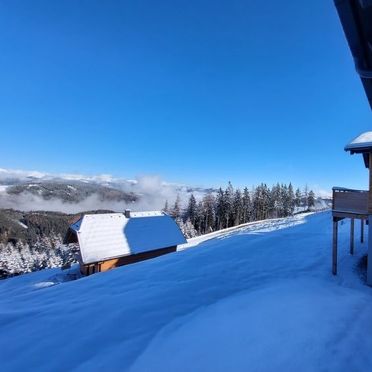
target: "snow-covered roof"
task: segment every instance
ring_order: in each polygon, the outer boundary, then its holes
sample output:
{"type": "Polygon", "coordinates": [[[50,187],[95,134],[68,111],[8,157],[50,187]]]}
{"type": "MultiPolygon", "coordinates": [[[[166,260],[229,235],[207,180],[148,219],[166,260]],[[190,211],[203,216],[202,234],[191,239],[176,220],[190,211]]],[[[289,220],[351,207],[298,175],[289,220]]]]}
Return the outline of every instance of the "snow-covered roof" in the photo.
{"type": "Polygon", "coordinates": [[[106,260],[112,258],[145,252],[167,247],[175,246],[186,242],[184,237],[178,226],[171,217],[161,212],[132,212],[129,219],[122,213],[100,214],[86,214],[78,221],[69,227],[76,232],[80,248],[82,262],[86,264],[106,260]]]}
{"type": "Polygon", "coordinates": [[[361,134],[355,138],[348,144],[345,147],[345,151],[358,152],[363,152],[363,150],[367,150],[371,149],[372,151],[372,131],[368,131],[361,134]]]}

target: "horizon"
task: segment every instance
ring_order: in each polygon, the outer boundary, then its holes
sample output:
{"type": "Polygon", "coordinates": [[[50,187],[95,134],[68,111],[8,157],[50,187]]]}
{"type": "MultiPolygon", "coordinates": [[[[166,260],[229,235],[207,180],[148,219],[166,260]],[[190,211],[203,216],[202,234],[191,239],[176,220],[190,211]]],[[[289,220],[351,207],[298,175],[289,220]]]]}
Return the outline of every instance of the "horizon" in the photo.
{"type": "Polygon", "coordinates": [[[1,167],[9,169],[33,169],[50,173],[109,174],[114,177],[132,179],[139,175],[155,175],[168,182],[205,187],[220,187],[231,181],[234,186],[283,183],[289,183],[331,191],[332,185],[366,189],[368,178],[361,158],[344,153],[343,148],[352,138],[369,129],[370,111],[333,3],[320,0],[305,4],[293,0],[284,5],[273,1],[247,4],[241,1],[214,3],[207,1],[178,4],[169,1],[133,3],[98,2],[54,3],[39,1],[30,4],[14,1],[0,3],[0,40],[4,48],[0,63],[1,85],[0,120],[2,126],[1,167]]]}
{"type": "MultiPolygon", "coordinates": [[[[306,188],[313,191],[317,197],[326,198],[332,197],[332,190],[319,189],[317,185],[306,183],[303,185],[297,185],[290,181],[288,183],[278,180],[272,184],[268,184],[264,182],[260,182],[256,184],[243,184],[241,185],[235,184],[231,181],[227,181],[226,184],[213,185],[190,184],[175,182],[170,182],[155,174],[141,175],[137,175],[133,177],[117,177],[111,174],[95,174],[73,173],[51,173],[38,170],[10,169],[0,168],[0,185],[6,185],[6,179],[12,179],[22,183],[35,178],[35,182],[59,180],[69,182],[89,182],[101,184],[120,182],[126,182],[133,185],[143,183],[142,187],[150,189],[154,188],[154,183],[156,183],[156,187],[162,186],[179,187],[187,187],[197,189],[202,189],[206,190],[211,189],[215,190],[227,188],[230,182],[235,189],[243,190],[246,186],[250,190],[262,184],[266,185],[270,188],[278,184],[292,184],[295,191],[298,188],[301,192],[306,188]]],[[[173,194],[175,200],[178,194],[173,194]]],[[[170,199],[169,202],[175,201],[170,199]]]]}

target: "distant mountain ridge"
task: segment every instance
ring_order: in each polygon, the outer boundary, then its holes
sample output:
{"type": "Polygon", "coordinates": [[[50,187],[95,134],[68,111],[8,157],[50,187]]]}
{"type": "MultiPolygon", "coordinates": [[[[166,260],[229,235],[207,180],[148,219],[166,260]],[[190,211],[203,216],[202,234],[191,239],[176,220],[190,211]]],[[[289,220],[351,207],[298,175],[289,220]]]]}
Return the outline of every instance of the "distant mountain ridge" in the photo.
{"type": "Polygon", "coordinates": [[[86,210],[105,209],[122,211],[126,208],[137,210],[162,209],[166,201],[173,204],[178,194],[182,200],[186,201],[191,193],[202,196],[206,193],[217,191],[212,188],[192,187],[186,185],[174,184],[162,181],[158,176],[147,176],[139,177],[135,180],[118,178],[109,175],[87,176],[76,174],[52,174],[37,172],[4,169],[0,168],[0,208],[22,210],[26,211],[35,210],[47,210],[68,213],[75,213],[86,210]]]}
{"type": "Polygon", "coordinates": [[[127,192],[111,187],[105,186],[95,183],[87,183],[79,181],[70,182],[62,180],[58,181],[37,181],[21,183],[9,186],[4,190],[11,195],[18,195],[22,193],[30,193],[41,197],[46,200],[49,200],[55,198],[61,200],[62,202],[77,203],[82,201],[93,194],[97,194],[101,201],[115,201],[136,202],[139,198],[139,196],[132,192],[127,192]]]}

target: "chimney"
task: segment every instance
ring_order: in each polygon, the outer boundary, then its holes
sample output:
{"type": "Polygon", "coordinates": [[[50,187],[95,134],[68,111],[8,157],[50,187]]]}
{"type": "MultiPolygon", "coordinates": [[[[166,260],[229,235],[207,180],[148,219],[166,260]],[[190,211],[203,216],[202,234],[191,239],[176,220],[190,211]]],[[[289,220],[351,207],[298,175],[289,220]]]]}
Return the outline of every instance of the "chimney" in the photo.
{"type": "Polygon", "coordinates": [[[131,216],[131,210],[130,209],[126,209],[124,212],[124,215],[126,218],[130,218],[131,216]]]}

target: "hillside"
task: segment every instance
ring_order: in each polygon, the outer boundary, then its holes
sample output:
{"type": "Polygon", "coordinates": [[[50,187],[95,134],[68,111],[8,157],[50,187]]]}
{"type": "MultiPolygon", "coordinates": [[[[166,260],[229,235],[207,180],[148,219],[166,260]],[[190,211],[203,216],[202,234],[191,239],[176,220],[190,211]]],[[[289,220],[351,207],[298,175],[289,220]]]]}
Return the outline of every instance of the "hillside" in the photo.
{"type": "Polygon", "coordinates": [[[99,213],[112,212],[108,210],[85,211],[85,212],[74,214],[67,214],[59,212],[45,211],[36,211],[26,212],[9,209],[0,209],[0,244],[5,244],[10,243],[15,244],[20,243],[32,245],[39,242],[44,239],[54,238],[54,237],[58,238],[62,241],[71,223],[76,220],[84,213],[99,213]]]}
{"type": "Polygon", "coordinates": [[[6,357],[2,359],[2,369],[9,371],[58,371],[73,370],[80,371],[105,369],[112,371],[248,371],[320,371],[363,371],[372,369],[371,342],[366,332],[372,321],[372,292],[363,282],[358,266],[362,255],[366,253],[366,247],[357,242],[355,257],[349,256],[347,243],[349,227],[347,223],[340,225],[340,246],[339,277],[333,277],[330,273],[331,218],[329,211],[249,224],[242,228],[215,236],[208,241],[193,240],[179,252],[147,261],[73,281],[74,271],[46,270],[0,281],[0,349],[6,357]]]}
{"type": "MultiPolygon", "coordinates": [[[[77,261],[78,248],[75,244],[69,245],[64,244],[64,239],[70,223],[77,220],[82,214],[66,214],[58,212],[43,211],[25,212],[9,209],[0,209],[0,279],[21,274],[27,272],[35,271],[51,267],[60,267],[68,265],[77,261]]],[[[95,211],[88,211],[85,213],[98,213],[111,212],[106,210],[99,210],[95,211]]]]}

